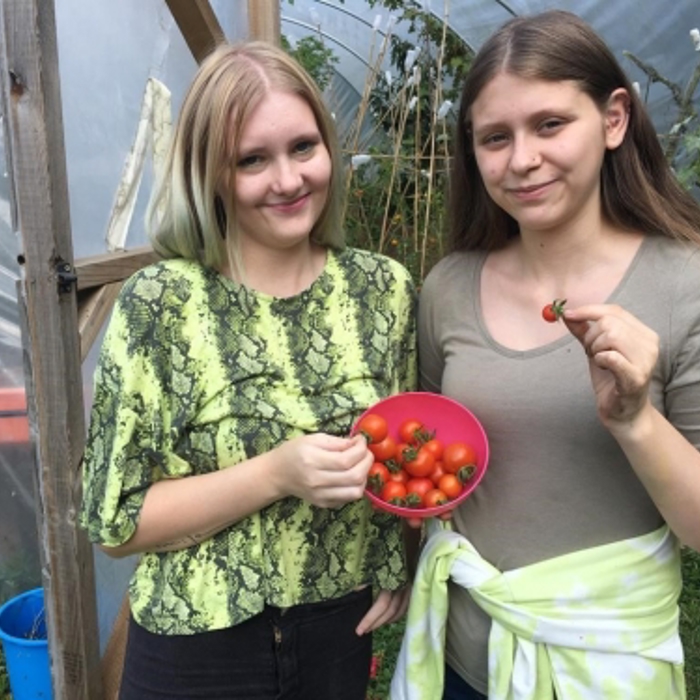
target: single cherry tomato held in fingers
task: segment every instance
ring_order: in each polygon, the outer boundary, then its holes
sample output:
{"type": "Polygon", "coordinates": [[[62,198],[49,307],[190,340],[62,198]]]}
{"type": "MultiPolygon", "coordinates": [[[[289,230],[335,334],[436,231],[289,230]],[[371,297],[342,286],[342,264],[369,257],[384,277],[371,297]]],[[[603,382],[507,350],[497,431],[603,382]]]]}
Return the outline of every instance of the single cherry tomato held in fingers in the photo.
{"type": "Polygon", "coordinates": [[[395,481],[389,481],[382,490],[380,494],[381,499],[389,503],[396,505],[402,505],[404,504],[407,493],[405,485],[395,481]]]}
{"type": "Polygon", "coordinates": [[[546,304],[542,310],[542,316],[544,320],[550,323],[553,323],[559,320],[563,314],[566,301],[566,299],[559,300],[555,299],[552,303],[546,304]]]}
{"type": "Polygon", "coordinates": [[[404,463],[404,468],[411,476],[418,477],[426,477],[433,471],[435,460],[431,453],[424,450],[422,447],[418,449],[412,448],[411,452],[405,454],[406,461],[404,463]]]}
{"type": "Polygon", "coordinates": [[[388,424],[385,418],[377,414],[371,413],[364,416],[357,425],[357,431],[361,433],[370,444],[381,443],[387,436],[389,431],[388,424]]]}
{"type": "Polygon", "coordinates": [[[368,444],[368,448],[374,456],[376,461],[385,462],[395,457],[396,453],[396,441],[388,434],[384,439],[377,443],[372,443],[368,444]]]}
{"type": "Polygon", "coordinates": [[[406,489],[407,493],[406,498],[406,505],[410,507],[421,507],[423,506],[425,494],[435,487],[431,479],[427,477],[415,477],[406,482],[406,489]]]}
{"type": "Polygon", "coordinates": [[[367,479],[367,487],[373,493],[378,495],[389,480],[390,474],[388,468],[382,462],[376,462],[369,468],[367,479]]]}
{"type": "Polygon", "coordinates": [[[457,475],[448,473],[446,474],[439,480],[438,485],[439,490],[443,491],[446,496],[451,500],[455,499],[462,493],[463,487],[462,483],[457,475]]]}
{"type": "Polygon", "coordinates": [[[443,467],[446,473],[457,473],[462,467],[469,466],[476,467],[477,457],[476,452],[472,445],[464,442],[456,442],[446,445],[443,455],[443,467]]]}

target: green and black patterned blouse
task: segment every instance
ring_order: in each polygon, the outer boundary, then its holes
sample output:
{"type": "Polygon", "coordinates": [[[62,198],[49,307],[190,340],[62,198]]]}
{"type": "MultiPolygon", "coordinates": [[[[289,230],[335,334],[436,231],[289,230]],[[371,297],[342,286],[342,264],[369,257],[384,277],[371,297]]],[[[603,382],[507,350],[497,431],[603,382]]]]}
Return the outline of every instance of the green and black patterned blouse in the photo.
{"type": "MultiPolygon", "coordinates": [[[[84,461],[84,498],[80,521],[93,541],[110,547],[125,543],[134,533],[147,488],[156,481],[210,472],[260,454],[295,436],[317,432],[346,436],[360,413],[380,398],[416,387],[415,292],[408,272],[391,258],[348,248],[341,252],[329,251],[325,269],[311,287],[295,297],[281,299],[257,293],[193,262],[180,259],[161,262],[137,272],[123,287],[105,338],[95,377],[93,408],[84,461]]],[[[335,598],[366,582],[383,589],[400,588],[406,581],[400,522],[393,516],[374,511],[365,498],[335,509],[320,508],[291,496],[270,505],[198,545],[179,551],[143,554],[129,586],[133,617],[149,631],[166,634],[188,634],[232,626],[260,612],[265,603],[281,607],[335,598]]]]}

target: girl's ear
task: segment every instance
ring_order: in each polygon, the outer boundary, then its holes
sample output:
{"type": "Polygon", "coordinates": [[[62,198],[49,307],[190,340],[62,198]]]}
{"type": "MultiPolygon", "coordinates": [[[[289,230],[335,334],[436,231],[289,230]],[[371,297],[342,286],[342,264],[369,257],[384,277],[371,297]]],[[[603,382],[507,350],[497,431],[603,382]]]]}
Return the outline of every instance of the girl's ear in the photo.
{"type": "Polygon", "coordinates": [[[605,119],[605,127],[606,145],[608,149],[614,150],[622,143],[629,124],[630,107],[631,103],[630,97],[626,89],[619,88],[612,92],[608,100],[604,115],[605,119]]]}

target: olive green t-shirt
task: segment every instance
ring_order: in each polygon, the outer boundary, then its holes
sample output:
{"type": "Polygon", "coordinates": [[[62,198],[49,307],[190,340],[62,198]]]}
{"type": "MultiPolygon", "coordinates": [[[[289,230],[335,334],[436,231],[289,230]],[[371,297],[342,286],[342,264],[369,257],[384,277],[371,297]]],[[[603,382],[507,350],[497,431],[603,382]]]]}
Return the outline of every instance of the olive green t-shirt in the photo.
{"type": "MultiPolygon", "coordinates": [[[[189,260],[162,261],[138,272],[125,283],[110,322],[95,375],[94,398],[84,462],[84,496],[80,521],[93,542],[114,547],[127,541],[135,531],[147,489],[157,481],[207,473],[266,452],[295,436],[319,432],[345,436],[362,411],[383,397],[416,388],[415,291],[408,272],[391,258],[349,248],[341,252],[329,251],[324,271],[308,289],[289,299],[259,294],[189,260]]],[[[130,598],[133,617],[149,631],[167,634],[188,634],[232,626],[260,612],[265,604],[283,607],[335,598],[367,583],[382,589],[399,589],[407,580],[399,520],[373,509],[365,498],[338,508],[321,508],[289,496],[270,505],[199,544],[179,551],[143,554],[130,584],[130,598]]]]}
{"type": "MultiPolygon", "coordinates": [[[[432,270],[421,291],[419,306],[420,383],[424,389],[441,392],[463,403],[475,413],[484,426],[491,448],[487,472],[476,490],[454,513],[452,525],[472,542],[482,556],[503,572],[576,551],[648,533],[662,525],[660,514],[617,443],[598,418],[586,357],[580,343],[569,334],[551,343],[522,352],[502,346],[491,337],[481,311],[480,282],[485,252],[466,252],[449,255],[432,270]]],[[[607,301],[627,309],[660,336],[660,354],[650,387],[651,401],[696,447],[700,448],[700,248],[659,236],[647,236],[622,280],[607,301]]],[[[465,589],[451,585],[446,660],[473,688],[486,693],[489,620],[465,589]]]]}

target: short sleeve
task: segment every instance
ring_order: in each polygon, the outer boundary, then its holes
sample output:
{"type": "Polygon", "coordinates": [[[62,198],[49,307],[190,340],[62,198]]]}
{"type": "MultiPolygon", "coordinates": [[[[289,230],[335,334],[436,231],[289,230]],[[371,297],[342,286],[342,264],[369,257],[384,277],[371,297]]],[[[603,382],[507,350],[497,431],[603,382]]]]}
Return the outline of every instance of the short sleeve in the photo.
{"type": "Polygon", "coordinates": [[[94,396],[83,462],[83,497],[80,520],[91,541],[109,546],[119,546],[133,536],[148,486],[161,479],[185,476],[192,472],[189,465],[177,456],[175,449],[187,420],[181,393],[174,390],[178,379],[173,367],[173,321],[172,304],[168,302],[168,288],[161,269],[154,267],[138,273],[126,283],[118,299],[103,343],[94,378],[94,396]]]}
{"type": "Polygon", "coordinates": [[[690,257],[685,269],[678,274],[676,290],[673,298],[670,319],[670,335],[673,352],[670,380],[667,384],[665,402],[668,420],[691,442],[700,450],[700,250],[690,257]]]}

